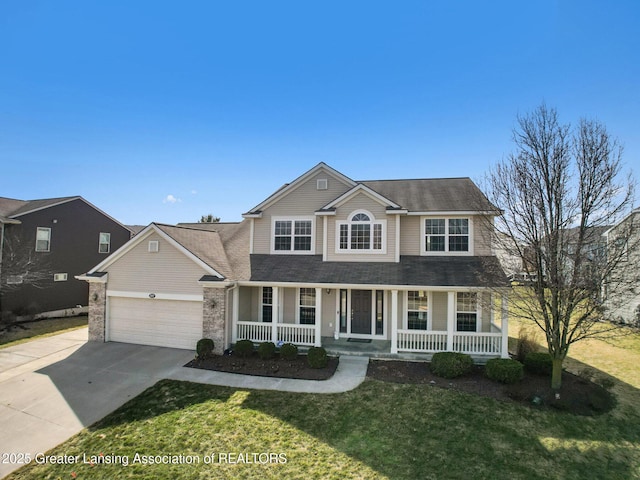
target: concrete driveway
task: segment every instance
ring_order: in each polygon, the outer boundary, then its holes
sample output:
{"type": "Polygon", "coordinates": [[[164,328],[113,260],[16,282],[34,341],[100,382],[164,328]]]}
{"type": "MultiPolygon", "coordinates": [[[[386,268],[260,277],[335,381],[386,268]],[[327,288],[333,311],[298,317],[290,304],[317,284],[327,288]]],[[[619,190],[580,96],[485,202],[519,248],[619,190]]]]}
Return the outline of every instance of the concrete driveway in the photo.
{"type": "MultiPolygon", "coordinates": [[[[87,329],[81,329],[0,350],[0,453],[31,454],[47,451],[103,417],[163,378],[167,378],[195,356],[193,351],[117,343],[87,343],[87,329]]],[[[23,465],[0,462],[0,478],[23,465]]]]}

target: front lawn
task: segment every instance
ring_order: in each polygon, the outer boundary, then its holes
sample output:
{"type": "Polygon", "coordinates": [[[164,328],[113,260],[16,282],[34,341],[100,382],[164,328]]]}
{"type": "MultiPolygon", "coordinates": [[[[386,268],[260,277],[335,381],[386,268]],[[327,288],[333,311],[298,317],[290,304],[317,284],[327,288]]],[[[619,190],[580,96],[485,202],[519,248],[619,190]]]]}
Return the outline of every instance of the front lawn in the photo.
{"type": "Polygon", "coordinates": [[[24,343],[39,338],[50,336],[85,327],[88,325],[88,315],[79,315],[81,316],[58,318],[44,319],[12,325],[8,330],[4,326],[0,331],[0,349],[21,343],[24,343]]]}
{"type": "Polygon", "coordinates": [[[32,464],[8,477],[15,479],[71,478],[226,479],[380,478],[401,479],[619,479],[640,478],[640,414],[629,405],[618,406],[613,412],[596,417],[581,417],[548,411],[539,411],[518,405],[426,385],[397,384],[369,380],[352,392],[330,395],[253,391],[172,381],[161,381],[111,415],[53,450],[50,454],[98,460],[99,464],[32,464]],[[161,464],[132,463],[137,453],[141,456],[161,456],[161,464]]]}

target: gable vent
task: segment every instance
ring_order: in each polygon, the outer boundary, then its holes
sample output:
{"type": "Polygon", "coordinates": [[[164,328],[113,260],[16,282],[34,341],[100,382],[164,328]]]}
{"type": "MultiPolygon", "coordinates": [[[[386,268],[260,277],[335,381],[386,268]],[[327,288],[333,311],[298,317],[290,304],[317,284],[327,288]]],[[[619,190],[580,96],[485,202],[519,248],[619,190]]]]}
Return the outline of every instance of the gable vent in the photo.
{"type": "Polygon", "coordinates": [[[326,179],[318,179],[317,182],[317,190],[327,190],[328,188],[328,180],[326,179]]]}
{"type": "Polygon", "coordinates": [[[159,250],[159,241],[155,240],[151,241],[149,241],[148,248],[148,252],[153,253],[157,253],[159,250]]]}

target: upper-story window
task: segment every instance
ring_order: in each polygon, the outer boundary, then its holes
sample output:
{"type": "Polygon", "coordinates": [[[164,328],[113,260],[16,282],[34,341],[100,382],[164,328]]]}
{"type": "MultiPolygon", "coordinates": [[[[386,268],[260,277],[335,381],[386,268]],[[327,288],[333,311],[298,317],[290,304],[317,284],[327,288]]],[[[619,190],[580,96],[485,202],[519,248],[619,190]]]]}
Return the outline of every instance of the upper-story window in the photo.
{"type": "Polygon", "coordinates": [[[360,253],[368,252],[377,253],[382,253],[384,250],[384,221],[378,221],[368,212],[360,211],[353,213],[347,222],[337,222],[338,228],[338,251],[346,252],[349,251],[360,253]]]}
{"type": "Polygon", "coordinates": [[[430,254],[447,253],[467,254],[471,253],[472,249],[471,236],[471,222],[469,218],[425,218],[423,224],[423,235],[424,239],[423,248],[423,254],[430,254]]]}
{"type": "Polygon", "coordinates": [[[110,233],[100,233],[99,236],[99,253],[110,253],[110,233]]]}
{"type": "Polygon", "coordinates": [[[314,223],[313,219],[307,218],[293,219],[295,218],[273,218],[273,229],[272,252],[277,253],[313,253],[314,247],[314,223]]]}
{"type": "Polygon", "coordinates": [[[50,252],[51,236],[51,228],[43,227],[38,227],[36,235],[36,246],[35,248],[36,252],[50,252]]]}

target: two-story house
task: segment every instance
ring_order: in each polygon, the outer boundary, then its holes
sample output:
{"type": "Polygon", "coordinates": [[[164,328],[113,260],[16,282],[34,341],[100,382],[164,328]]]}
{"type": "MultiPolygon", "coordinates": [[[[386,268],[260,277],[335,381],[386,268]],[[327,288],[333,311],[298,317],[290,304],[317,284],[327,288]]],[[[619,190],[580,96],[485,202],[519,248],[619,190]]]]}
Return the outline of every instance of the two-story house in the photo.
{"type": "Polygon", "coordinates": [[[86,271],[126,243],[131,237],[131,231],[116,220],[79,196],[26,201],[0,197],[0,309],[4,315],[39,314],[46,312],[53,314],[62,314],[61,310],[72,309],[77,312],[77,306],[87,306],[87,286],[85,282],[75,280],[75,276],[86,271]]]}
{"type": "Polygon", "coordinates": [[[365,181],[354,181],[321,162],[243,215],[244,221],[238,224],[180,225],[175,227],[152,224],[118,252],[82,277],[91,283],[90,332],[93,339],[124,341],[191,348],[202,335],[214,339],[218,352],[238,340],[290,342],[300,345],[345,346],[348,341],[371,342],[390,353],[456,351],[489,356],[507,356],[506,299],[509,284],[492,249],[492,224],[497,211],[469,178],[365,181]]]}

